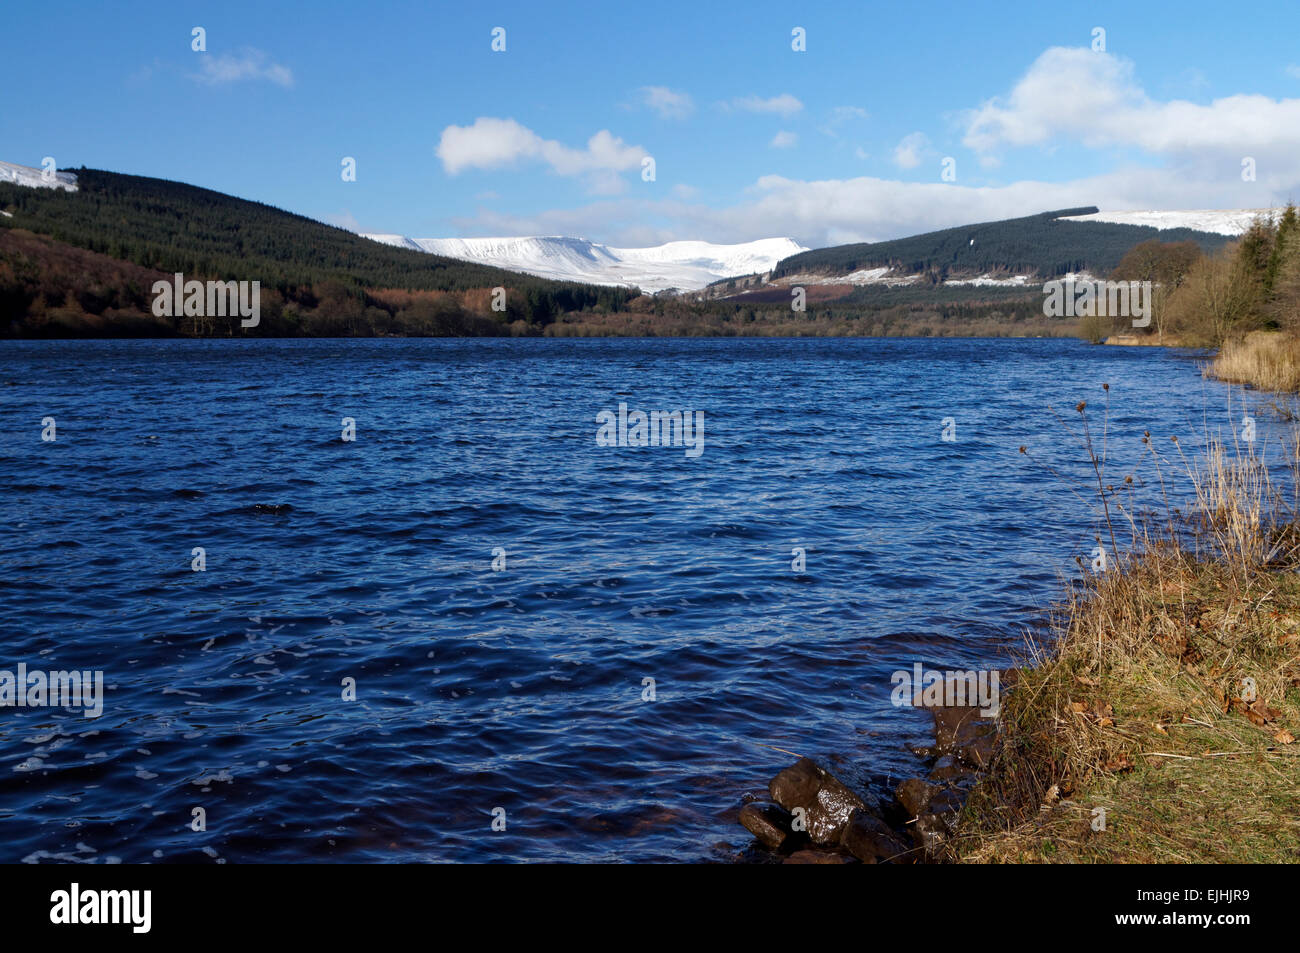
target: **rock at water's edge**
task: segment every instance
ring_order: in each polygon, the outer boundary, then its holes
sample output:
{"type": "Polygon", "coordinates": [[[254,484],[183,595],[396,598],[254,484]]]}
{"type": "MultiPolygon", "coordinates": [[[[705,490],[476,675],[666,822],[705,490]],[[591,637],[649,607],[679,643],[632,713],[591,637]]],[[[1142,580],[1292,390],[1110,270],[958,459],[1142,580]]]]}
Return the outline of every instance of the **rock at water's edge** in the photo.
{"type": "Polygon", "coordinates": [[[791,828],[791,815],[778,805],[751,803],[741,808],[739,822],[755,836],[757,840],[770,850],[781,852],[808,841],[806,835],[794,833],[791,828]]]}
{"type": "Polygon", "coordinates": [[[807,833],[814,844],[821,846],[838,846],[852,811],[857,810],[875,814],[878,806],[873,798],[869,807],[867,799],[851,789],[833,775],[808,758],[801,758],[796,764],[780,772],[769,785],[770,794],[778,804],[793,814],[802,808],[807,833]]]}
{"type": "Polygon", "coordinates": [[[841,842],[842,846],[860,860],[867,863],[877,863],[891,861],[898,862],[906,859],[910,849],[883,820],[863,810],[854,810],[843,830],[841,842]]]}

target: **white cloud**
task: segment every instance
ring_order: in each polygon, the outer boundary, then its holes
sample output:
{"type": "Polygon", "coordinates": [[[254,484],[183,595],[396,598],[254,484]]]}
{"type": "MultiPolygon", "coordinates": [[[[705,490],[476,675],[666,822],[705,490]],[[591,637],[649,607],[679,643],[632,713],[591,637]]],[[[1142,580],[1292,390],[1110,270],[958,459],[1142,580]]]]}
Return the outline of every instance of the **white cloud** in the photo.
{"type": "Polygon", "coordinates": [[[608,196],[620,194],[626,190],[626,183],[617,171],[606,169],[598,169],[590,172],[587,176],[588,190],[591,194],[608,196]]]}
{"type": "Polygon", "coordinates": [[[575,149],[554,140],[546,140],[513,119],[480,117],[470,126],[448,126],[443,130],[436,153],[448,173],[454,175],[469,169],[488,169],[511,165],[524,160],[544,162],[556,174],[567,176],[588,175],[594,192],[605,195],[618,190],[617,173],[640,167],[641,161],[648,153],[640,146],[630,146],[607,130],[601,130],[589,139],[585,148],[575,149]]]}
{"type": "Polygon", "coordinates": [[[798,138],[797,133],[791,131],[783,130],[777,133],[769,143],[770,147],[775,148],[790,148],[797,144],[798,138]]]}
{"type": "Polygon", "coordinates": [[[237,55],[227,54],[202,54],[199,72],[190,77],[209,86],[248,80],[267,80],[286,87],[293,86],[294,79],[290,68],[271,62],[266,52],[252,48],[243,48],[237,55]]]}
{"type": "Polygon", "coordinates": [[[1285,73],[1293,78],[1300,79],[1300,65],[1294,64],[1288,64],[1285,68],[1285,73]]]}
{"type": "Polygon", "coordinates": [[[694,102],[689,94],[661,86],[646,86],[639,89],[638,94],[641,98],[641,103],[656,112],[661,118],[672,119],[682,119],[692,114],[694,110],[694,102]]]}
{"type": "Polygon", "coordinates": [[[1028,180],[997,186],[977,186],[938,182],[908,182],[870,177],[835,180],[804,181],[775,176],[762,177],[749,189],[744,201],[724,209],[695,209],[677,215],[682,233],[703,229],[735,242],[771,235],[788,235],[811,247],[839,241],[870,241],[899,237],[944,227],[998,220],[1063,208],[1095,205],[1105,210],[1204,208],[1247,208],[1274,205],[1287,201],[1286,187],[1268,193],[1261,183],[1243,183],[1238,175],[1198,178],[1135,165],[1101,175],[1060,182],[1028,180]]]}
{"type": "Polygon", "coordinates": [[[893,156],[895,164],[904,169],[911,169],[920,165],[924,153],[928,151],[930,141],[922,132],[914,132],[904,137],[894,149],[893,156]]]}
{"type": "Polygon", "coordinates": [[[1260,192],[1261,183],[1242,183],[1237,176],[1195,180],[1160,169],[1132,167],[1098,176],[1062,182],[1022,181],[999,186],[973,186],[938,182],[909,182],[871,177],[809,181],[768,175],[757,180],[739,202],[720,208],[690,202],[688,196],[659,200],[629,198],[519,217],[487,212],[453,223],[465,234],[580,234],[624,248],[690,238],[735,243],[773,236],[789,236],[810,248],[855,241],[879,241],[947,227],[1010,218],[1063,208],[1096,205],[1104,210],[1261,207],[1286,201],[1286,194],[1260,192]]]}
{"type": "MultiPolygon", "coordinates": [[[[1107,211],[1152,209],[1257,208],[1281,205],[1300,192],[1300,100],[1240,94],[1200,104],[1182,100],[1156,101],[1135,81],[1132,63],[1109,54],[1057,48],[1045,50],[1008,92],[964,114],[965,140],[978,161],[958,160],[959,169],[996,169],[1002,152],[1014,147],[1132,149],[1133,158],[1110,158],[1106,173],[1057,181],[1024,180],[981,185],[963,176],[955,184],[938,181],[911,182],[863,176],[839,179],[802,180],[769,175],[757,179],[735,200],[726,201],[709,192],[710,204],[685,190],[672,190],[663,198],[624,198],[518,217],[484,212],[456,223],[467,234],[577,234],[627,247],[691,238],[730,243],[784,235],[812,247],[846,242],[881,240],[947,227],[1009,218],[1062,208],[1096,205],[1107,211]],[[1258,181],[1241,181],[1241,157],[1257,159],[1258,181]]],[[[932,146],[916,133],[901,140],[892,153],[896,163],[925,162],[934,155],[932,146]]],[[[1049,172],[1067,165],[1051,163],[1049,172]]]]}
{"type": "Polygon", "coordinates": [[[803,108],[803,103],[792,95],[787,93],[765,99],[757,96],[742,97],[733,99],[729,104],[732,108],[755,113],[768,113],[777,114],[787,118],[800,112],[803,108]]]}
{"type": "Polygon", "coordinates": [[[512,119],[479,117],[472,126],[463,127],[452,125],[444,129],[435,153],[442,160],[445,171],[454,175],[468,168],[489,168],[509,164],[525,157],[535,157],[540,154],[543,141],[537,134],[512,119]]]}
{"type": "Polygon", "coordinates": [[[990,152],[1006,147],[1045,145],[1061,137],[1093,149],[1128,145],[1154,154],[1182,156],[1211,153],[1242,156],[1264,151],[1280,153],[1300,147],[1300,99],[1275,100],[1261,95],[1232,95],[1203,105],[1183,100],[1162,102],[1152,99],[1135,80],[1133,63],[1117,56],[1085,49],[1054,47],[1043,52],[1006,97],[989,100],[968,114],[964,144],[979,152],[990,152]]]}
{"type": "Polygon", "coordinates": [[[865,109],[855,106],[837,106],[831,110],[827,121],[818,127],[818,131],[827,136],[838,139],[840,127],[851,122],[865,120],[869,115],[865,109]]]}

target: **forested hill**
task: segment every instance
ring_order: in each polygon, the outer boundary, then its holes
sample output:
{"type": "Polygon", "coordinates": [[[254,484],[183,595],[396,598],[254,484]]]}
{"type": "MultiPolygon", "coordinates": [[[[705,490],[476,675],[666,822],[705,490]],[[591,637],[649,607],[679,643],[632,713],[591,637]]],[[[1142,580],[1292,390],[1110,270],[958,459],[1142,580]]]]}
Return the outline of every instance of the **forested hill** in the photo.
{"type": "Polygon", "coordinates": [[[803,252],[780,261],[773,273],[773,279],[799,274],[842,275],[863,269],[889,267],[906,274],[932,273],[938,281],[952,274],[982,274],[999,273],[1030,274],[1045,278],[1076,272],[1109,273],[1132,246],[1151,239],[1167,242],[1193,241],[1208,253],[1232,240],[1226,236],[1183,228],[1160,230],[1146,226],[1092,222],[1059,221],[1062,217],[1095,213],[1097,207],[1084,207],[1042,213],[1025,217],[951,228],[884,242],[843,245],[803,252]]]}
{"type": "Polygon", "coordinates": [[[0,227],[20,228],[143,267],[205,279],[260,280],[263,286],[287,293],[295,289],[334,281],[351,288],[393,288],[435,291],[459,291],[504,286],[526,298],[539,311],[556,313],[598,304],[614,307],[629,299],[627,290],[556,282],[425,253],[386,246],[332,226],[256,202],[178,182],[81,168],[66,170],[76,173],[79,191],[70,192],[0,183],[0,209],[10,210],[12,217],[0,216],[0,227]]]}

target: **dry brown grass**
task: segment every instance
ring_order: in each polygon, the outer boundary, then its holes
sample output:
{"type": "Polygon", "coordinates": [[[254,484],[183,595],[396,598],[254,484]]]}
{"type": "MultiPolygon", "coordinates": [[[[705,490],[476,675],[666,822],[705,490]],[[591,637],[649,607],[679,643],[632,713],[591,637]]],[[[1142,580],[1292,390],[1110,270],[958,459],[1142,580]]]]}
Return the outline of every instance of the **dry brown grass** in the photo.
{"type": "Polygon", "coordinates": [[[1300,339],[1286,332],[1255,331],[1240,339],[1225,341],[1214,361],[1206,369],[1207,374],[1223,381],[1246,384],[1264,390],[1292,393],[1300,391],[1300,339]]]}
{"type": "Polygon", "coordinates": [[[1255,454],[1211,442],[1206,456],[1192,463],[1175,453],[1191,478],[1197,496],[1191,520],[1169,514],[1161,524],[1139,524],[1117,494],[1107,510],[1127,525],[1139,548],[1107,572],[1087,575],[1070,589],[1060,610],[1052,644],[1032,644],[1013,691],[1003,700],[999,754],[966,805],[951,859],[961,862],[1300,862],[1300,716],[1300,552],[1292,507],[1255,454]],[[1100,809],[1105,811],[1105,830],[1097,830],[1100,809]]]}

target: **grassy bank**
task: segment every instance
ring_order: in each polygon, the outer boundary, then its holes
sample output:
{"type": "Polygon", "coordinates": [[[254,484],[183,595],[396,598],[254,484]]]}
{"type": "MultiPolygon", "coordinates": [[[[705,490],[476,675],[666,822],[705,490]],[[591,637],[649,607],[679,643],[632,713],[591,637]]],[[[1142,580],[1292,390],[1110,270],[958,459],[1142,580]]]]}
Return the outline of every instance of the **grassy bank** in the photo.
{"type": "MultiPolygon", "coordinates": [[[[1300,693],[1300,541],[1292,498],[1272,484],[1267,471],[1250,451],[1235,455],[1213,444],[1205,461],[1193,463],[1170,451],[1178,464],[1188,466],[1196,497],[1188,517],[1172,509],[1146,523],[1105,483],[1104,461],[1095,456],[1098,496],[1108,503],[1108,524],[1125,529],[1135,554],[1073,585],[1060,609],[1051,643],[1032,647],[1015,687],[1003,700],[997,755],[965,805],[950,855],[956,862],[1300,862],[1300,693]]],[[[1148,459],[1163,484],[1170,474],[1153,448],[1148,459]]]]}
{"type": "Polygon", "coordinates": [[[1225,341],[1214,360],[1207,368],[1207,374],[1223,381],[1244,384],[1264,390],[1292,393],[1300,391],[1300,339],[1289,333],[1278,331],[1256,331],[1240,339],[1225,341]]]}
{"type": "Polygon", "coordinates": [[[1181,347],[1185,346],[1181,339],[1173,335],[1166,335],[1162,337],[1154,335],[1120,334],[1111,334],[1104,339],[1103,344],[1111,346],[1140,346],[1181,347]]]}

